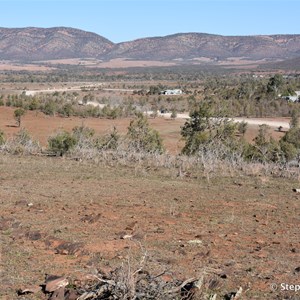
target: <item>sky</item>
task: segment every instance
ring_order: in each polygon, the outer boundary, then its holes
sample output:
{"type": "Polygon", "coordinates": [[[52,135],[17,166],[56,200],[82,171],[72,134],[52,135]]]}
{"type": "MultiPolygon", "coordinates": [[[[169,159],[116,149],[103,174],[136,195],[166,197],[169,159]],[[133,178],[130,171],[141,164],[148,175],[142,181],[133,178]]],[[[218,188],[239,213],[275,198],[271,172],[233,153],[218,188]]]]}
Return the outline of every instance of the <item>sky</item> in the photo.
{"type": "Polygon", "coordinates": [[[300,34],[300,0],[173,0],[51,0],[0,0],[0,8],[1,14],[0,27],[52,27],[63,26],[76,28],[97,33],[116,43],[146,37],[166,35],[185,32],[197,32],[226,35],[300,34]]]}

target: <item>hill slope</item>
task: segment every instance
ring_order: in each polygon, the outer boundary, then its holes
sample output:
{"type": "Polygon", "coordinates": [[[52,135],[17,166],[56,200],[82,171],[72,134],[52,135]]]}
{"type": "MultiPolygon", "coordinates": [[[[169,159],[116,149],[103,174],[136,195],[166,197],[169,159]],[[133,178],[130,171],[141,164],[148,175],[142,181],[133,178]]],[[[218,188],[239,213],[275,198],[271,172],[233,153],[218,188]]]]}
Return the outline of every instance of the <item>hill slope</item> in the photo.
{"type": "Polygon", "coordinates": [[[16,29],[0,28],[0,59],[32,60],[42,60],[79,57],[95,57],[106,54],[113,47],[113,43],[105,38],[93,33],[71,28],[59,27],[46,29],[29,27],[31,28],[18,28],[16,29]]]}
{"type": "Polygon", "coordinates": [[[213,35],[198,33],[187,33],[183,34],[177,34],[164,37],[159,37],[140,39],[134,41],[117,44],[109,54],[109,57],[125,57],[135,59],[144,59],[167,60],[179,58],[186,59],[190,59],[200,57],[205,57],[223,59],[231,57],[246,57],[252,59],[270,59],[274,58],[283,59],[300,56],[300,35],[284,35],[262,36],[227,36],[213,35]]]}
{"type": "Polygon", "coordinates": [[[233,57],[244,57],[251,60],[270,59],[277,59],[281,60],[292,59],[300,56],[300,35],[240,36],[226,36],[198,33],[184,33],[171,35],[163,37],[144,38],[132,41],[115,44],[107,39],[97,34],[76,29],[63,27],[47,28],[0,28],[0,59],[11,60],[19,60],[28,61],[73,58],[98,58],[103,59],[126,58],[136,60],[154,60],[169,61],[175,59],[187,60],[202,57],[218,60],[222,60],[233,57]]]}

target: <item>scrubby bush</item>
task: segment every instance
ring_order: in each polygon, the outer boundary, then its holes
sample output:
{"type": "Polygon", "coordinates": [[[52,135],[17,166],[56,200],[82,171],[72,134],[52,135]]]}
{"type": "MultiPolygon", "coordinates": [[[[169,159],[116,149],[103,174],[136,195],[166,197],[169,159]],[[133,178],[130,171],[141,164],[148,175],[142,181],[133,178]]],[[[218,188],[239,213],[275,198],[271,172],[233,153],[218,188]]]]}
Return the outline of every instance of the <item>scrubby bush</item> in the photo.
{"type": "Polygon", "coordinates": [[[116,128],[114,126],[113,131],[101,137],[98,137],[95,141],[95,145],[98,150],[117,150],[121,137],[116,128]]]}
{"type": "Polygon", "coordinates": [[[38,142],[32,139],[32,138],[26,129],[21,129],[16,135],[9,139],[8,139],[3,143],[2,148],[3,151],[13,154],[36,154],[41,152],[41,148],[38,142]]]}
{"type": "Polygon", "coordinates": [[[248,124],[247,122],[243,121],[241,122],[239,122],[238,125],[238,132],[244,136],[247,130],[248,124]]]}
{"type": "Polygon", "coordinates": [[[300,153],[300,128],[298,127],[293,127],[288,131],[287,131],[280,141],[280,145],[283,151],[287,161],[295,159],[300,153]]]}
{"type": "Polygon", "coordinates": [[[5,137],[4,132],[0,130],[0,146],[4,144],[5,142],[5,137]]]}
{"type": "Polygon", "coordinates": [[[54,101],[50,100],[51,101],[47,101],[41,109],[44,114],[53,116],[57,112],[58,108],[57,104],[54,101]]]}
{"type": "Polygon", "coordinates": [[[78,142],[74,136],[68,132],[64,131],[60,132],[54,136],[50,137],[48,140],[48,150],[58,156],[62,156],[72,149],[77,143],[78,142]]]}
{"type": "Polygon", "coordinates": [[[171,119],[176,119],[177,117],[177,113],[176,109],[173,108],[171,112],[171,117],[170,115],[171,119]]]}
{"type": "Polygon", "coordinates": [[[162,153],[164,150],[161,137],[157,131],[149,127],[148,119],[142,114],[138,113],[135,119],[131,121],[128,130],[127,136],[129,140],[129,146],[138,152],[142,151],[149,152],[153,153],[154,152],[162,153]]]}
{"type": "Polygon", "coordinates": [[[183,154],[192,155],[197,153],[199,149],[208,144],[212,144],[214,142],[221,142],[229,148],[234,149],[238,141],[236,135],[238,131],[238,125],[229,119],[221,115],[221,116],[215,113],[210,106],[208,102],[204,102],[195,111],[190,114],[190,120],[186,121],[184,125],[181,129],[181,134],[185,141],[185,145],[182,151],[183,154]]]}
{"type": "Polygon", "coordinates": [[[81,126],[77,126],[72,129],[73,135],[77,140],[84,139],[91,139],[95,134],[95,130],[91,128],[87,127],[83,125],[81,126]]]}
{"type": "Polygon", "coordinates": [[[259,130],[258,134],[255,138],[254,140],[254,144],[252,154],[252,158],[257,161],[266,162],[280,162],[282,159],[282,152],[279,143],[271,136],[270,131],[270,127],[267,125],[263,124],[259,126],[259,130]]]}
{"type": "Polygon", "coordinates": [[[39,101],[35,98],[34,98],[30,100],[28,104],[28,109],[32,111],[37,110],[39,109],[40,105],[39,101]]]}
{"type": "Polygon", "coordinates": [[[59,113],[63,116],[65,117],[69,117],[73,115],[74,115],[75,110],[74,109],[72,104],[71,103],[67,103],[65,104],[59,109],[59,113]]]}

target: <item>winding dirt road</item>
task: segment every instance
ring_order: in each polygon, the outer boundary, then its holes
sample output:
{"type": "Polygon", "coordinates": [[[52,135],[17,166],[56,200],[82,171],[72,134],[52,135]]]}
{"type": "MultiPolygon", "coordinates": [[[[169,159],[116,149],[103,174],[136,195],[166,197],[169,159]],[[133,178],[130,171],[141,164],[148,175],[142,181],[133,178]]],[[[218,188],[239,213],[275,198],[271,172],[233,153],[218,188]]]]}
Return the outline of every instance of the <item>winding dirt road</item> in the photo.
{"type": "MultiPolygon", "coordinates": [[[[233,118],[231,119],[235,122],[243,122],[243,121],[249,124],[250,125],[255,125],[259,126],[260,125],[265,124],[273,128],[283,127],[281,128],[284,129],[289,129],[290,127],[288,120],[287,121],[281,120],[277,120],[265,118],[233,118]]],[[[177,114],[176,118],[183,119],[189,119],[190,117],[188,113],[183,113],[185,114],[177,114]]],[[[158,113],[158,116],[166,118],[170,118],[171,117],[171,113],[158,113]]],[[[149,115],[153,114],[152,110],[145,113],[149,115]]]]}

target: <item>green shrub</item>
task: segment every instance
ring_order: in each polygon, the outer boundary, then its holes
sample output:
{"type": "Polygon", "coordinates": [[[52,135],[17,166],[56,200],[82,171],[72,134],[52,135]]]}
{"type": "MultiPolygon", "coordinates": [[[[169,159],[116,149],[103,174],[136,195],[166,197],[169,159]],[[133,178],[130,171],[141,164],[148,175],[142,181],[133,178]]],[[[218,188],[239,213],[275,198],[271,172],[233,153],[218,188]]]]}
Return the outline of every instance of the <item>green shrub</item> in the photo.
{"type": "Polygon", "coordinates": [[[95,141],[95,145],[97,149],[102,150],[116,150],[118,147],[120,139],[120,136],[116,128],[114,127],[112,132],[102,137],[97,138],[95,141]]]}
{"type": "Polygon", "coordinates": [[[3,145],[5,142],[5,137],[4,132],[0,130],[0,145],[3,145]]]}
{"type": "Polygon", "coordinates": [[[185,145],[182,151],[183,154],[190,155],[196,154],[198,150],[207,144],[211,144],[215,142],[220,142],[230,149],[233,145],[235,149],[238,140],[236,134],[238,131],[238,125],[229,119],[218,114],[215,114],[208,102],[204,102],[195,111],[190,114],[191,118],[187,121],[181,129],[181,134],[185,141],[185,145]]]}
{"type": "Polygon", "coordinates": [[[299,151],[295,146],[294,144],[286,142],[286,141],[281,140],[280,142],[280,146],[283,153],[286,159],[286,161],[288,161],[292,160],[296,157],[299,152],[299,151]]]}
{"type": "Polygon", "coordinates": [[[71,150],[77,143],[77,141],[75,137],[71,134],[69,132],[63,131],[54,136],[50,137],[48,140],[48,150],[57,155],[62,156],[71,150]]]}
{"type": "Polygon", "coordinates": [[[42,108],[42,112],[47,115],[51,115],[53,116],[57,112],[58,108],[57,104],[53,101],[47,101],[42,108]]]}
{"type": "Polygon", "coordinates": [[[39,153],[41,149],[38,142],[33,140],[27,130],[23,129],[21,129],[12,139],[8,139],[5,144],[6,151],[10,153],[18,155],[27,154],[34,154],[39,153]]]}
{"type": "Polygon", "coordinates": [[[62,116],[69,117],[73,115],[74,115],[74,109],[71,103],[67,103],[63,105],[63,106],[59,111],[59,112],[62,116]]]}
{"type": "Polygon", "coordinates": [[[34,99],[31,99],[28,105],[28,109],[32,111],[37,110],[39,107],[39,103],[37,99],[36,98],[32,98],[34,99]]]}
{"type": "Polygon", "coordinates": [[[156,130],[150,128],[147,119],[143,114],[139,113],[135,119],[131,121],[129,126],[127,135],[129,139],[129,145],[139,152],[141,151],[149,152],[153,153],[154,152],[162,153],[164,150],[161,138],[159,134],[156,130]]]}
{"type": "Polygon", "coordinates": [[[300,128],[298,127],[292,127],[291,129],[287,131],[283,137],[281,138],[280,143],[281,148],[287,161],[294,159],[295,159],[300,152],[300,128]]]}

